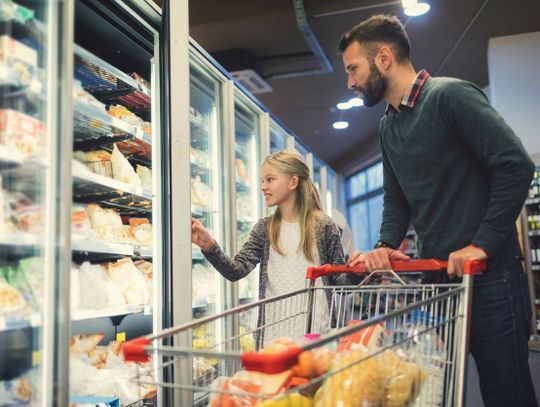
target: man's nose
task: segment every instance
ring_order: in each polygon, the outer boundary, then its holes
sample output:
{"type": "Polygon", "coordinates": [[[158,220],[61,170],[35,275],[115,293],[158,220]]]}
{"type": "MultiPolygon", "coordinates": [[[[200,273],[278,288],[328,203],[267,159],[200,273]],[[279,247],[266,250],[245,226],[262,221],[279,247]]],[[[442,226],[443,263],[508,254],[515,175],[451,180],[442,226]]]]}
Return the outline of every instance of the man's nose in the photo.
{"type": "Polygon", "coordinates": [[[348,77],[348,79],[347,83],[348,89],[353,90],[356,88],[356,84],[354,78],[352,77],[348,77]]]}

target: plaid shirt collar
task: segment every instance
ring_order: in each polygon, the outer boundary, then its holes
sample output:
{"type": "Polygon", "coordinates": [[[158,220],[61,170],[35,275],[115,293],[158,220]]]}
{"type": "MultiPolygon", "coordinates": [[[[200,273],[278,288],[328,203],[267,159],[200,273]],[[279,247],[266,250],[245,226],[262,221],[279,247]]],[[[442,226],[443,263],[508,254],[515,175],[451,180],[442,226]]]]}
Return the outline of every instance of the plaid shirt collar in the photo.
{"type": "MultiPolygon", "coordinates": [[[[422,88],[426,80],[430,75],[425,69],[419,71],[416,77],[411,83],[406,91],[403,96],[400,104],[400,108],[404,106],[408,107],[413,108],[419,95],[422,88]]],[[[391,104],[387,104],[385,115],[394,114],[398,112],[391,104]]]]}

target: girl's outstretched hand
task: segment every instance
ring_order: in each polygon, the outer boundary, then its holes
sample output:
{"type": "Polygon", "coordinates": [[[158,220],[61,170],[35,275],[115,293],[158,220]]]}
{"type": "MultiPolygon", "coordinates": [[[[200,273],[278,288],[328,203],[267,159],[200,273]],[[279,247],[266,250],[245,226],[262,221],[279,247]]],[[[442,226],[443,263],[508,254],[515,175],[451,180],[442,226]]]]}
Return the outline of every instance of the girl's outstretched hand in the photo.
{"type": "Polygon", "coordinates": [[[202,224],[201,222],[193,218],[191,220],[191,238],[192,242],[198,246],[204,251],[209,251],[216,245],[212,237],[206,228],[202,224]]]}

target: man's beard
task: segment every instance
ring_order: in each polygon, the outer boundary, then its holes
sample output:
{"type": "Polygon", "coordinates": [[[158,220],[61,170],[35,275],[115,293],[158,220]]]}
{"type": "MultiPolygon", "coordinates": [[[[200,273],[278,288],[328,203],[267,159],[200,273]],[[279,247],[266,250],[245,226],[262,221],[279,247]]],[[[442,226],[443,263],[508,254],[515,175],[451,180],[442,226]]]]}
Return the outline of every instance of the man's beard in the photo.
{"type": "Polygon", "coordinates": [[[370,74],[366,82],[364,90],[364,97],[363,102],[365,106],[370,107],[374,106],[381,101],[386,91],[388,86],[388,82],[386,78],[382,76],[375,64],[372,61],[370,64],[370,74]]]}

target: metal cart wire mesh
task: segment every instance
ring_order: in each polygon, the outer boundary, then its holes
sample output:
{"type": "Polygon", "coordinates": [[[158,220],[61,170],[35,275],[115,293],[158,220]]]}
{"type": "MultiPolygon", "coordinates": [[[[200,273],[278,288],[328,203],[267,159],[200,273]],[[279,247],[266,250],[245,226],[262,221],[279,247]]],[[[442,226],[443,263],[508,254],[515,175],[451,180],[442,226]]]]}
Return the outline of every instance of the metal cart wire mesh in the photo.
{"type": "Polygon", "coordinates": [[[282,406],[459,406],[463,404],[473,275],[485,270],[484,262],[466,262],[462,284],[407,284],[398,273],[407,272],[445,271],[447,263],[436,260],[392,261],[392,270],[374,272],[368,275],[362,267],[324,266],[307,270],[310,287],[235,308],[223,313],[166,330],[157,335],[139,338],[124,344],[124,353],[127,360],[146,360],[152,355],[163,370],[163,379],[155,384],[174,395],[174,405],[209,405],[213,407],[282,406]],[[315,279],[336,272],[364,273],[365,277],[359,286],[315,286],[315,279]],[[314,340],[306,341],[306,333],[320,333],[314,340]],[[191,345],[192,337],[205,337],[204,341],[191,345]],[[213,332],[213,336],[201,336],[201,331],[213,332]],[[360,301],[351,301],[353,294],[360,301]],[[375,285],[367,284],[374,279],[375,285]]]}

